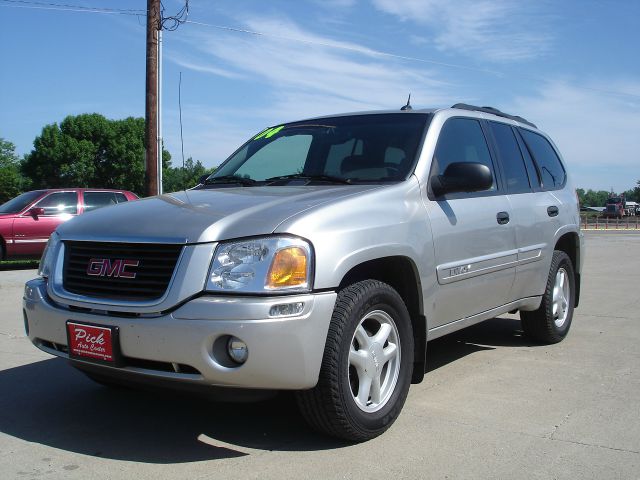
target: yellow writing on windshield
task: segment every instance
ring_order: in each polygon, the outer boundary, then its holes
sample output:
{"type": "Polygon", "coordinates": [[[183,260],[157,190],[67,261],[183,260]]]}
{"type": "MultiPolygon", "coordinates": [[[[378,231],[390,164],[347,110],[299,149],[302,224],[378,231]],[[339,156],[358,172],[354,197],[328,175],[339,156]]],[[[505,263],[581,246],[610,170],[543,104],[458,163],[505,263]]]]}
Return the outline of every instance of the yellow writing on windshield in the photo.
{"type": "Polygon", "coordinates": [[[254,140],[257,140],[261,138],[269,138],[276,134],[284,128],[284,124],[280,126],[271,128],[268,128],[260,133],[255,137],[254,136],[254,140]]]}

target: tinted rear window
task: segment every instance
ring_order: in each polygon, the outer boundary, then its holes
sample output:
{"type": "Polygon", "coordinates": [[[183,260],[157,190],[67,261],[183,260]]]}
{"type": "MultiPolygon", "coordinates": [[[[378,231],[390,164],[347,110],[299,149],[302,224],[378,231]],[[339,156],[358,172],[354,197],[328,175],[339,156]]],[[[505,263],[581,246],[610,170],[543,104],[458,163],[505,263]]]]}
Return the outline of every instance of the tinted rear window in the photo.
{"type": "Polygon", "coordinates": [[[525,129],[520,129],[522,135],[538,167],[542,180],[542,187],[547,190],[559,189],[564,185],[566,178],[566,173],[556,152],[547,139],[541,135],[525,129]]]}
{"type": "Polygon", "coordinates": [[[78,196],[77,192],[54,192],[45,197],[36,204],[36,207],[43,208],[45,216],[52,216],[72,214],[77,214],[77,210],[78,196]]]}
{"type": "Polygon", "coordinates": [[[494,122],[489,122],[490,127],[496,141],[496,144],[503,168],[506,182],[507,191],[512,194],[530,192],[531,188],[525,166],[519,146],[511,126],[505,124],[494,122]]]}

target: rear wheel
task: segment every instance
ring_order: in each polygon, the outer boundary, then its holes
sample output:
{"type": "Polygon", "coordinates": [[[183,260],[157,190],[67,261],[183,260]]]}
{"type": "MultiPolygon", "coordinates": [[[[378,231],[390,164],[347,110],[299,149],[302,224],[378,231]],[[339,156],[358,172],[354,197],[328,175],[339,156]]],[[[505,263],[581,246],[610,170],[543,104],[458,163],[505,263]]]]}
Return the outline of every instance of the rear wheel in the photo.
{"type": "Polygon", "coordinates": [[[378,436],[391,426],[401,411],[407,395],[411,379],[413,360],[413,336],[410,318],[406,306],[397,292],[387,284],[374,280],[366,280],[349,286],[339,293],[329,330],[318,384],[313,389],[296,393],[296,397],[302,414],[310,425],[320,431],[336,437],[352,441],[364,441],[378,436]]]}
{"type": "Polygon", "coordinates": [[[540,307],[536,310],[531,312],[521,311],[521,321],[523,330],[530,338],[546,343],[556,343],[562,341],[568,333],[572,320],[575,295],[575,278],[573,265],[571,260],[565,252],[556,250],[554,253],[546,286],[540,307]]]}

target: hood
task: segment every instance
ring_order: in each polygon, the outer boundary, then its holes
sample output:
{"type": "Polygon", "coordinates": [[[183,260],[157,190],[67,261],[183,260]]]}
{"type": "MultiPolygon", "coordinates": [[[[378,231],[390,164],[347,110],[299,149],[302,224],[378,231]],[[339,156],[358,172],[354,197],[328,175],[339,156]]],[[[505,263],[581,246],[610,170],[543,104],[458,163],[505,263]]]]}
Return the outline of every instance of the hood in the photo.
{"type": "Polygon", "coordinates": [[[115,206],[102,208],[81,215],[60,226],[57,230],[63,239],[86,239],[110,241],[134,241],[180,243],[200,243],[272,233],[278,225],[288,218],[311,208],[377,188],[382,185],[342,185],[338,186],[277,186],[224,188],[184,191],[122,203],[115,206]]]}

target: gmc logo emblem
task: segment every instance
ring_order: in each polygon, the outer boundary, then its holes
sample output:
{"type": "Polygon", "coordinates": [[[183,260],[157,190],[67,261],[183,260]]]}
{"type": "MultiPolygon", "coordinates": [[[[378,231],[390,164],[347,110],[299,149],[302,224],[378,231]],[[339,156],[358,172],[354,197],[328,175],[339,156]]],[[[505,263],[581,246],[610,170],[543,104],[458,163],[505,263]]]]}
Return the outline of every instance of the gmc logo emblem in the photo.
{"type": "Polygon", "coordinates": [[[105,277],[111,277],[133,279],[137,276],[135,272],[127,271],[127,267],[135,267],[139,266],[139,260],[119,259],[103,259],[91,258],[87,267],[86,274],[90,276],[105,277]]]}

